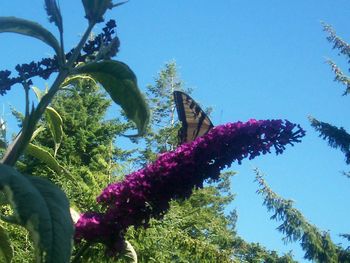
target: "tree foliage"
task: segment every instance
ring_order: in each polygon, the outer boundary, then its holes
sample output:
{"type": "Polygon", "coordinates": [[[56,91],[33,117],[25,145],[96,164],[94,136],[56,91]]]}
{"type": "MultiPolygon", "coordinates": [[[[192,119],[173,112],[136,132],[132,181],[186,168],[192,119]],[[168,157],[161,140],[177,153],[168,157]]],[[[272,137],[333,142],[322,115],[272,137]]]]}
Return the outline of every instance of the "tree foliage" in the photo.
{"type": "MultiPolygon", "coordinates": [[[[347,165],[350,164],[350,136],[348,132],[342,127],[339,128],[331,124],[317,120],[317,118],[309,117],[311,124],[324,140],[328,141],[329,145],[334,148],[339,148],[345,155],[347,165]]],[[[341,55],[343,55],[350,63],[350,45],[336,34],[335,30],[329,25],[324,23],[323,26],[324,31],[328,34],[327,40],[333,44],[333,49],[338,50],[341,55]]],[[[346,89],[343,93],[344,96],[349,94],[350,88],[350,79],[336,63],[329,59],[327,61],[335,75],[335,80],[343,85],[345,85],[346,89]]]]}
{"type": "Polygon", "coordinates": [[[324,231],[320,231],[317,227],[308,222],[300,211],[293,207],[293,203],[291,200],[287,200],[279,196],[270,189],[259,170],[255,170],[256,174],[256,180],[259,185],[259,189],[257,192],[264,197],[264,204],[268,210],[274,212],[270,219],[281,221],[283,222],[277,229],[285,235],[284,242],[300,242],[301,246],[305,253],[304,258],[310,260],[317,262],[349,262],[350,258],[350,251],[341,247],[333,242],[328,232],[324,231]]]}

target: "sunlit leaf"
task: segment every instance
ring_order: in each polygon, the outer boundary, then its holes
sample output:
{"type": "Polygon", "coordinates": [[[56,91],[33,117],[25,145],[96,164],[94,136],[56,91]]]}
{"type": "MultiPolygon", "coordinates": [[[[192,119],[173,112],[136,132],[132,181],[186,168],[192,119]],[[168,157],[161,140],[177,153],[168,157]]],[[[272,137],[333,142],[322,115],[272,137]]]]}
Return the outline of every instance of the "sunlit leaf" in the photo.
{"type": "Polygon", "coordinates": [[[64,193],[56,186],[47,180],[39,177],[25,176],[21,174],[13,168],[6,165],[0,164],[0,186],[6,194],[14,211],[14,216],[19,224],[25,227],[30,233],[34,242],[37,262],[54,263],[64,263],[69,262],[70,257],[73,232],[73,226],[69,211],[69,203],[64,193]]]}
{"type": "Polygon", "coordinates": [[[33,141],[36,137],[40,133],[45,130],[45,127],[41,126],[39,126],[33,133],[30,141],[33,141]]]}
{"type": "Polygon", "coordinates": [[[30,142],[24,152],[40,160],[46,164],[46,165],[57,173],[59,174],[63,173],[64,169],[63,168],[53,156],[46,150],[38,146],[31,143],[30,142]]]}
{"type": "Polygon", "coordinates": [[[135,250],[132,245],[131,245],[129,241],[125,241],[125,249],[122,253],[122,256],[125,261],[129,263],[137,263],[138,261],[137,255],[135,250]]]}
{"type": "Polygon", "coordinates": [[[149,109],[142,94],[141,93],[137,85],[137,80],[135,75],[131,69],[125,64],[121,62],[109,60],[109,61],[96,62],[75,68],[74,74],[86,74],[90,76],[100,83],[110,95],[113,101],[120,105],[123,109],[127,117],[133,121],[136,125],[140,134],[142,134],[145,130],[149,120],[149,109]]]}
{"type": "Polygon", "coordinates": [[[75,209],[71,207],[70,210],[71,217],[73,222],[76,223],[77,223],[80,217],[80,215],[75,209]]]}
{"type": "Polygon", "coordinates": [[[33,86],[31,87],[39,102],[41,100],[42,98],[46,93],[40,90],[38,87],[33,86]]]}
{"type": "Polygon", "coordinates": [[[61,57],[59,44],[57,40],[53,34],[39,24],[35,22],[19,18],[13,17],[0,17],[0,33],[9,32],[16,33],[33,37],[39,39],[53,48],[58,56],[61,57]]]}
{"type": "Polygon", "coordinates": [[[61,85],[59,86],[64,87],[69,85],[73,85],[73,86],[77,84],[79,80],[86,80],[90,81],[88,80],[95,82],[95,80],[89,76],[81,75],[77,75],[75,76],[71,76],[65,79],[61,85]]]}
{"type": "Polygon", "coordinates": [[[54,153],[55,156],[62,140],[63,134],[63,123],[62,119],[60,115],[55,109],[51,107],[47,107],[45,112],[45,116],[47,121],[55,143],[55,155],[54,153]]]}
{"type": "Polygon", "coordinates": [[[11,242],[7,234],[5,229],[0,225],[0,259],[2,259],[1,263],[2,262],[6,263],[10,263],[13,257],[13,249],[11,245],[11,242]]]}

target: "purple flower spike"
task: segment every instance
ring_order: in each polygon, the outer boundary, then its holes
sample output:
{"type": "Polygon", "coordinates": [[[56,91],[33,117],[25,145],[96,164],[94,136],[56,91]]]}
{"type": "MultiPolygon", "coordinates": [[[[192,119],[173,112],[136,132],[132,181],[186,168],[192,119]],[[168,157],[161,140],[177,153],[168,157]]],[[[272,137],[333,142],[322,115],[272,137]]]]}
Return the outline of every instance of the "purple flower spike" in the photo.
{"type": "Polygon", "coordinates": [[[227,124],[215,127],[206,134],[192,142],[181,145],[174,151],[164,153],[159,156],[157,160],[144,168],[128,175],[124,181],[112,184],[105,188],[97,199],[106,209],[104,214],[83,214],[76,225],[76,240],[85,239],[91,242],[102,242],[115,251],[116,245],[120,243],[126,230],[130,226],[147,226],[151,217],[159,218],[168,210],[170,200],[176,198],[188,198],[191,194],[194,187],[202,187],[205,179],[218,179],[221,169],[230,166],[232,162],[236,161],[240,164],[244,158],[252,159],[261,154],[270,153],[271,149],[275,150],[276,154],[280,154],[285,150],[285,146],[297,142],[305,135],[305,131],[299,126],[288,121],[276,120],[264,120],[258,121],[252,119],[245,123],[239,122],[227,124]]]}

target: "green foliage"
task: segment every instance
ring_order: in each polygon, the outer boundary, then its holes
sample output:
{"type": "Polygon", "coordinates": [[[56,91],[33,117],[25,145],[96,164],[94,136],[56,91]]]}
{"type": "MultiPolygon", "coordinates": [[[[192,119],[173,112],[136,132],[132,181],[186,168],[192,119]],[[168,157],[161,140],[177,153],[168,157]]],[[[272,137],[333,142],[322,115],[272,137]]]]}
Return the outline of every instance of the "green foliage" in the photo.
{"type": "Polygon", "coordinates": [[[57,0],[45,0],[45,7],[48,17],[49,17],[49,21],[54,23],[58,28],[61,33],[63,32],[63,28],[62,17],[59,7],[56,1],[57,0]]]}
{"type": "Polygon", "coordinates": [[[339,128],[327,123],[319,121],[313,117],[309,117],[312,127],[314,127],[316,131],[318,131],[323,139],[328,141],[329,146],[333,147],[334,148],[340,148],[340,149],[345,155],[347,164],[350,164],[350,134],[346,132],[346,131],[343,127],[339,128]]]}
{"type": "Polygon", "coordinates": [[[60,49],[60,46],[57,40],[53,34],[39,24],[38,23],[23,19],[14,17],[0,17],[0,33],[7,32],[15,33],[25,35],[36,38],[42,41],[52,47],[55,51],[58,57],[62,56],[60,49]]]}
{"type": "Polygon", "coordinates": [[[37,261],[52,262],[66,262],[70,259],[71,244],[71,240],[73,233],[73,229],[72,222],[70,217],[68,200],[61,190],[48,181],[37,177],[27,176],[23,176],[14,169],[5,165],[1,165],[0,168],[2,176],[0,178],[0,184],[14,210],[12,215],[2,218],[7,221],[18,224],[26,228],[30,232],[36,248],[36,255],[37,261]]]}
{"type": "Polygon", "coordinates": [[[224,206],[231,201],[232,196],[229,197],[221,196],[219,190],[214,187],[208,187],[204,189],[194,191],[193,195],[188,200],[180,201],[172,201],[170,209],[162,220],[152,220],[148,229],[129,229],[128,234],[128,238],[135,247],[138,254],[139,262],[151,262],[156,260],[156,262],[215,262],[216,259],[220,262],[232,262],[231,257],[233,253],[234,237],[235,233],[229,220],[223,213],[224,206]]]}
{"type": "Polygon", "coordinates": [[[85,12],[85,16],[89,21],[90,23],[97,22],[102,22],[103,20],[103,16],[107,10],[107,9],[112,7],[113,3],[112,4],[112,0],[82,0],[84,6],[85,12]]]}
{"type": "Polygon", "coordinates": [[[332,241],[328,232],[322,232],[315,226],[309,223],[304,217],[301,212],[294,208],[292,200],[286,200],[274,193],[269,187],[258,170],[255,170],[256,174],[256,180],[258,183],[260,188],[257,192],[264,197],[264,204],[269,211],[273,211],[274,213],[271,217],[271,219],[283,221],[282,223],[277,229],[285,235],[284,242],[300,241],[302,248],[305,252],[304,258],[310,260],[317,262],[349,262],[350,256],[350,252],[338,246],[332,241]]]}
{"type": "MultiPolygon", "coordinates": [[[[55,108],[62,118],[64,131],[60,148],[57,153],[56,158],[57,162],[66,169],[76,181],[70,181],[64,176],[53,173],[42,165],[36,160],[27,156],[24,161],[27,165],[24,171],[43,176],[44,169],[44,175],[51,179],[63,188],[71,201],[82,211],[94,209],[96,204],[95,198],[108,183],[112,182],[116,165],[115,161],[119,160],[123,160],[128,156],[128,152],[112,146],[114,142],[116,135],[125,132],[125,125],[121,124],[117,119],[108,121],[103,119],[107,110],[111,103],[92,80],[84,79],[82,80],[77,80],[77,85],[71,90],[64,90],[59,93],[52,103],[52,107],[55,108]]],[[[35,138],[35,144],[52,152],[55,144],[48,128],[35,138]]],[[[47,122],[42,122],[42,125],[47,126],[47,122]]]]}
{"type": "Polygon", "coordinates": [[[0,226],[0,256],[1,262],[8,263],[9,263],[12,261],[13,255],[13,248],[12,248],[10,240],[6,231],[3,227],[4,226],[0,226]]]}
{"type": "MultiPolygon", "coordinates": [[[[340,53],[341,54],[348,58],[350,57],[350,45],[345,41],[338,36],[335,31],[330,24],[322,23],[324,31],[328,34],[327,39],[329,42],[333,44],[333,49],[337,49],[340,53]]],[[[346,75],[343,72],[340,67],[333,62],[332,60],[328,59],[327,62],[331,67],[333,72],[335,73],[335,81],[339,82],[344,85],[346,86],[346,90],[344,91],[343,95],[345,95],[349,94],[350,90],[350,78],[346,75]]]]}
{"type": "Polygon", "coordinates": [[[58,113],[55,109],[51,107],[47,107],[45,112],[45,116],[47,120],[48,125],[52,134],[55,145],[54,153],[54,157],[56,155],[61,143],[63,135],[63,130],[62,125],[63,125],[61,116],[58,113]]]}
{"type": "Polygon", "coordinates": [[[55,157],[50,154],[50,152],[39,146],[37,146],[31,143],[29,143],[25,151],[25,153],[26,153],[36,158],[37,158],[43,162],[50,168],[56,172],[56,173],[61,174],[63,173],[63,169],[62,167],[55,158],[55,157]]]}
{"type": "Polygon", "coordinates": [[[116,61],[105,61],[101,62],[90,63],[82,66],[75,69],[75,74],[87,74],[101,84],[110,95],[113,101],[120,105],[128,118],[135,122],[139,132],[139,134],[143,134],[149,120],[149,110],[144,100],[143,96],[138,89],[136,77],[130,68],[124,63],[116,61]]]}
{"type": "MultiPolygon", "coordinates": [[[[105,11],[123,3],[115,4],[110,1],[83,1],[89,24],[78,45],[69,53],[69,57],[65,58],[62,17],[57,2],[53,0],[45,0],[45,6],[50,22],[54,22],[60,32],[60,44],[53,34],[37,23],[23,19],[12,17],[0,17],[0,33],[9,32],[25,35],[39,39],[53,48],[56,53],[55,57],[46,61],[45,73],[42,72],[40,63],[31,63],[17,70],[20,75],[16,78],[6,78],[12,72],[5,70],[5,80],[2,86],[2,96],[14,83],[21,83],[25,91],[25,116],[15,112],[17,118],[20,122],[22,129],[5,151],[0,166],[1,175],[0,184],[2,199],[8,202],[2,202],[2,212],[1,219],[7,223],[6,228],[10,230],[10,236],[15,236],[14,247],[18,247],[19,242],[23,242],[18,237],[26,235],[24,231],[14,227],[14,223],[30,231],[32,243],[25,247],[32,251],[32,244],[35,251],[36,262],[57,263],[70,261],[72,247],[73,229],[68,200],[62,190],[43,177],[49,178],[60,186],[71,195],[73,203],[81,205],[90,211],[92,200],[106,183],[111,180],[113,154],[109,146],[112,145],[115,131],[106,130],[108,143],[101,144],[97,141],[89,140],[98,137],[89,130],[83,130],[84,126],[80,125],[76,134],[82,136],[75,142],[82,146],[82,150],[73,161],[80,173],[75,172],[77,180],[69,180],[62,176],[62,170],[67,171],[61,164],[68,167],[72,164],[70,156],[55,159],[63,138],[62,120],[60,114],[53,108],[49,106],[65,79],[73,74],[89,74],[97,80],[110,94],[113,100],[120,104],[128,116],[135,122],[140,134],[144,131],[148,121],[148,109],[136,83],[136,78],[132,71],[123,63],[114,61],[102,61],[107,57],[102,55],[98,57],[99,62],[76,67],[82,49],[96,23],[102,21],[105,11]],[[47,79],[51,73],[58,70],[58,74],[51,87],[43,94],[38,89],[34,89],[39,101],[38,105],[30,107],[29,89],[32,84],[31,77],[38,76],[47,79]],[[35,128],[42,117],[45,111],[47,120],[46,126],[50,129],[35,128]],[[20,159],[17,168],[30,174],[39,176],[24,176],[12,167],[20,159]],[[49,140],[45,140],[45,133],[51,131],[52,135],[49,140]],[[54,153],[49,152],[52,148],[46,143],[53,143],[54,153]],[[32,139],[39,144],[31,144],[32,139]],[[28,155],[22,156],[25,150],[28,155]],[[36,160],[28,156],[35,156],[36,160]],[[91,187],[94,191],[88,191],[91,187]]],[[[11,261],[12,255],[10,243],[1,229],[0,241],[2,246],[0,256],[7,261],[11,261]]],[[[31,261],[32,257],[22,247],[13,261],[31,261]]],[[[115,38],[107,49],[112,50],[119,42],[115,38]]],[[[2,146],[7,146],[6,138],[1,134],[2,146]]],[[[109,59],[117,52],[110,53],[109,59]]],[[[104,49],[103,42],[100,49],[104,49]]],[[[78,150],[74,148],[70,153],[78,150]]]]}
{"type": "Polygon", "coordinates": [[[112,0],[82,0],[84,6],[86,17],[90,23],[95,23],[102,22],[104,21],[103,17],[107,9],[111,9],[118,6],[122,5],[127,2],[127,1],[115,4],[113,4],[112,0]]]}
{"type": "Polygon", "coordinates": [[[298,261],[293,260],[291,253],[286,254],[280,257],[276,251],[270,251],[263,247],[257,243],[248,243],[238,237],[235,243],[235,258],[239,259],[239,262],[260,263],[260,262],[269,263],[295,263],[298,261]]]}
{"type": "MultiPolygon", "coordinates": [[[[346,157],[346,163],[350,165],[350,136],[348,132],[346,132],[344,128],[338,128],[332,125],[315,119],[310,116],[310,121],[312,126],[318,131],[323,139],[328,141],[329,145],[334,148],[340,148],[346,157]]],[[[350,45],[345,41],[338,36],[335,31],[330,25],[323,23],[324,31],[328,33],[327,40],[333,44],[333,49],[337,49],[340,53],[348,59],[350,58],[350,45]]],[[[335,81],[339,82],[347,87],[345,91],[344,91],[343,95],[347,95],[350,91],[350,78],[346,75],[343,72],[337,64],[330,60],[328,60],[328,64],[330,64],[333,71],[335,75],[335,81]]]]}
{"type": "Polygon", "coordinates": [[[174,149],[178,142],[177,133],[180,126],[179,122],[175,122],[175,107],[172,93],[175,90],[183,90],[183,85],[178,75],[175,63],[169,63],[165,65],[164,69],[160,71],[159,75],[155,80],[155,84],[147,86],[147,93],[148,104],[150,105],[151,113],[150,127],[147,131],[147,136],[144,136],[146,147],[143,149],[139,149],[140,155],[135,161],[143,165],[156,159],[157,154],[174,149]]]}

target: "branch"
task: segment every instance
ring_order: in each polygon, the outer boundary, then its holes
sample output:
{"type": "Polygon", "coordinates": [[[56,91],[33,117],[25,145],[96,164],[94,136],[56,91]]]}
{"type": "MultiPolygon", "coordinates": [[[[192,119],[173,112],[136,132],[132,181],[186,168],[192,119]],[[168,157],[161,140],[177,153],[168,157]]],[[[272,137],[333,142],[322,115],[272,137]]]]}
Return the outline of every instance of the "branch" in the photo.
{"type": "Polygon", "coordinates": [[[311,116],[309,116],[309,121],[311,122],[311,126],[313,126],[320,134],[319,136],[328,141],[329,146],[333,148],[340,148],[340,149],[345,155],[347,164],[350,164],[350,134],[348,134],[344,128],[338,128],[327,123],[323,122],[321,122],[311,116]]]}
{"type": "Polygon", "coordinates": [[[284,241],[288,242],[295,241],[301,241],[301,246],[305,253],[304,258],[309,260],[313,260],[317,262],[346,262],[341,260],[350,256],[349,252],[338,246],[333,243],[328,232],[322,232],[315,226],[309,223],[304,217],[301,212],[293,207],[293,202],[290,200],[286,200],[274,193],[264,180],[263,176],[258,169],[255,169],[256,176],[256,180],[260,186],[256,193],[263,195],[264,199],[263,204],[267,207],[268,211],[272,211],[275,213],[270,217],[273,219],[282,221],[282,224],[277,229],[285,235],[284,241]]]}

